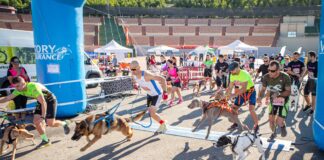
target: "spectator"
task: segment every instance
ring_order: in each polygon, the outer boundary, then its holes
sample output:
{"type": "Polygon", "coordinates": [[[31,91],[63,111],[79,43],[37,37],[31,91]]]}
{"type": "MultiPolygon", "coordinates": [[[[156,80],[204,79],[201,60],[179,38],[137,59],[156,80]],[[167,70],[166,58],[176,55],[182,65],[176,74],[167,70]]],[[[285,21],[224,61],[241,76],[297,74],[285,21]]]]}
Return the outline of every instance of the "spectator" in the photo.
{"type": "Polygon", "coordinates": [[[194,60],[191,65],[193,67],[200,67],[200,63],[198,59],[198,56],[196,56],[195,55],[194,60]]]}
{"type": "Polygon", "coordinates": [[[184,66],[183,62],[184,64],[184,53],[181,53],[180,56],[180,64],[178,65],[183,66],[184,66]]]}
{"type": "Polygon", "coordinates": [[[114,67],[117,67],[118,65],[118,61],[115,54],[112,54],[112,60],[111,60],[114,67]]]}
{"type": "Polygon", "coordinates": [[[107,72],[105,72],[108,77],[113,77],[117,76],[117,71],[112,63],[110,62],[108,65],[108,69],[105,71],[107,72]]]}
{"type": "Polygon", "coordinates": [[[212,89],[211,87],[212,81],[212,77],[213,61],[211,59],[209,54],[206,55],[206,60],[204,62],[205,69],[204,70],[204,76],[206,81],[205,86],[203,89],[204,91],[206,88],[207,80],[209,80],[210,84],[210,90],[212,89]]]}
{"type": "MultiPolygon", "coordinates": [[[[25,68],[20,66],[20,60],[18,59],[19,58],[15,56],[11,58],[9,67],[7,73],[7,77],[11,87],[14,87],[14,85],[12,81],[13,79],[14,78],[19,76],[23,78],[26,82],[30,82],[30,79],[25,68]]],[[[21,109],[26,108],[27,101],[27,97],[22,95],[17,95],[13,100],[15,105],[15,109],[21,109]]],[[[25,119],[25,113],[21,113],[23,114],[19,114],[15,115],[17,121],[21,120],[24,121],[25,119]]]]}
{"type": "Polygon", "coordinates": [[[288,70],[288,65],[290,61],[290,58],[287,54],[284,59],[283,70],[285,72],[289,71],[288,70]]]}

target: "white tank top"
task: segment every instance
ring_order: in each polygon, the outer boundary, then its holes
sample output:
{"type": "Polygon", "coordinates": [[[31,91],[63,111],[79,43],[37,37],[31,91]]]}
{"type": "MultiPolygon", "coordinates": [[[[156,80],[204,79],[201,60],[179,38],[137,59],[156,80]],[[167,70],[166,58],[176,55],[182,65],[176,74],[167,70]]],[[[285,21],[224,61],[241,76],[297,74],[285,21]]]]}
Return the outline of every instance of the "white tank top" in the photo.
{"type": "Polygon", "coordinates": [[[148,95],[153,96],[161,95],[162,93],[162,88],[159,83],[158,84],[155,80],[145,81],[144,76],[144,71],[142,71],[141,79],[139,79],[135,76],[134,75],[134,79],[138,84],[139,86],[146,91],[148,95]]]}

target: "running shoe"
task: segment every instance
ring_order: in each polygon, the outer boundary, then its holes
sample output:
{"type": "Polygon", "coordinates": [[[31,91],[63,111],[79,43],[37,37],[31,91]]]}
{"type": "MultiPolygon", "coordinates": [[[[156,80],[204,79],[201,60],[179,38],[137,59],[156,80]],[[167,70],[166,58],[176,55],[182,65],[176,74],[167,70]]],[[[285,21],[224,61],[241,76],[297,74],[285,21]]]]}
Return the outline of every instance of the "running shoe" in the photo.
{"type": "Polygon", "coordinates": [[[181,100],[180,98],[177,104],[181,104],[183,101],[182,97],[181,100]]]}
{"type": "Polygon", "coordinates": [[[311,108],[311,106],[310,105],[306,105],[303,110],[304,112],[311,108]]]}
{"type": "Polygon", "coordinates": [[[36,149],[39,149],[47,147],[51,145],[51,142],[48,138],[48,141],[41,140],[43,141],[37,146],[36,145],[36,149]]]}
{"type": "Polygon", "coordinates": [[[172,99],[169,103],[170,108],[172,105],[173,107],[173,101],[172,99]]]}
{"type": "Polygon", "coordinates": [[[257,133],[259,130],[259,126],[257,124],[254,128],[254,133],[257,133]]]}
{"type": "Polygon", "coordinates": [[[65,119],[66,125],[63,126],[65,135],[69,134],[70,133],[70,129],[68,125],[69,125],[70,122],[66,120],[65,119]]]}
{"type": "Polygon", "coordinates": [[[270,142],[274,142],[276,135],[276,133],[272,133],[270,137],[269,137],[267,141],[270,142]]]}
{"type": "Polygon", "coordinates": [[[238,124],[234,123],[227,129],[230,130],[235,130],[238,126],[238,124]]]}
{"type": "Polygon", "coordinates": [[[167,130],[166,122],[164,122],[164,123],[160,125],[160,126],[156,131],[156,133],[165,133],[167,130]]]}
{"type": "Polygon", "coordinates": [[[286,126],[282,126],[284,127],[281,127],[281,136],[284,137],[287,135],[286,126]]]}

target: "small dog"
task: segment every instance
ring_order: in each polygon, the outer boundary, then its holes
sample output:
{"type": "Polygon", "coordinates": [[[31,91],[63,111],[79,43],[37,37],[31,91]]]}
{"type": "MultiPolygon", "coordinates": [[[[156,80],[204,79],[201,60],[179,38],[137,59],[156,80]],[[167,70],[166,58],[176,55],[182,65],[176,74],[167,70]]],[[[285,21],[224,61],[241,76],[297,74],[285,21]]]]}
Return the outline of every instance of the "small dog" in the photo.
{"type": "Polygon", "coordinates": [[[238,160],[243,160],[248,156],[250,152],[248,150],[252,145],[256,145],[256,146],[258,149],[259,153],[263,154],[262,155],[262,160],[265,160],[265,156],[264,151],[262,147],[262,142],[260,138],[260,135],[258,135],[255,133],[253,134],[249,132],[244,132],[237,136],[227,135],[225,135],[221,136],[216,143],[213,144],[214,148],[215,146],[216,148],[225,146],[229,144],[231,145],[231,147],[233,154],[235,160],[237,159],[237,155],[238,156],[238,160]]]}
{"type": "Polygon", "coordinates": [[[296,86],[294,81],[293,84],[291,86],[291,93],[290,97],[291,103],[290,111],[294,111],[296,112],[298,107],[299,97],[299,90],[297,86],[297,84],[296,86]]]}
{"type": "MultiPolygon", "coordinates": [[[[209,128],[208,126],[207,134],[205,138],[208,139],[213,121],[221,116],[224,116],[228,118],[230,120],[228,121],[234,122],[240,126],[242,130],[245,130],[249,128],[247,126],[242,124],[240,120],[238,118],[236,114],[233,110],[222,109],[219,105],[219,107],[214,107],[208,108],[208,107],[212,102],[206,102],[201,100],[197,98],[194,98],[188,106],[189,109],[197,108],[198,107],[202,109],[202,116],[201,120],[198,124],[192,131],[193,132],[195,132],[199,127],[202,123],[208,119],[209,124],[208,122],[209,128]]],[[[215,98],[217,100],[215,101],[220,101],[220,98],[223,97],[222,92],[219,93],[221,94],[217,94],[215,98]]]]}
{"type": "Polygon", "coordinates": [[[80,122],[76,122],[76,125],[74,134],[71,139],[77,141],[83,136],[86,136],[88,142],[85,146],[80,149],[80,151],[84,151],[94,144],[97,141],[104,135],[114,130],[122,132],[126,137],[128,141],[130,141],[132,136],[133,136],[133,131],[129,124],[129,122],[131,122],[139,120],[145,115],[146,111],[143,111],[135,116],[134,118],[128,117],[128,118],[116,115],[114,115],[110,122],[106,122],[105,120],[102,120],[94,124],[94,121],[98,119],[108,115],[108,114],[105,113],[93,115],[88,116],[88,117],[80,122]],[[94,137],[91,141],[89,136],[93,134],[95,136],[94,137]]]}
{"type": "Polygon", "coordinates": [[[34,135],[25,129],[28,126],[32,126],[36,129],[35,125],[31,124],[18,124],[20,125],[15,125],[9,126],[5,129],[1,142],[0,151],[0,155],[4,154],[3,153],[3,149],[6,142],[7,144],[7,150],[9,147],[9,145],[12,145],[13,147],[11,160],[14,160],[15,158],[16,151],[18,142],[18,139],[28,140],[32,141],[33,145],[35,145],[34,136],[34,135]]]}
{"type": "MultiPolygon", "coordinates": [[[[201,96],[201,93],[200,93],[202,86],[206,86],[206,82],[207,82],[204,78],[203,80],[199,80],[197,83],[196,81],[193,87],[193,92],[194,96],[198,96],[197,97],[201,96]]],[[[210,89],[214,89],[216,85],[216,82],[214,81],[212,81],[210,88],[210,89]]]]}

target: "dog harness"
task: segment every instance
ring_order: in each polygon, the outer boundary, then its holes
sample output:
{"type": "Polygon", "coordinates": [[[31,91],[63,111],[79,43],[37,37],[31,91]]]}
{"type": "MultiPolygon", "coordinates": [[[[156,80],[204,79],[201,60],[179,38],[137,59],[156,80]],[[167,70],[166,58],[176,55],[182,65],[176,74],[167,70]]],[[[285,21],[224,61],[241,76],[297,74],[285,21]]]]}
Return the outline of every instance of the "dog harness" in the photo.
{"type": "Polygon", "coordinates": [[[13,144],[13,143],[16,139],[15,137],[14,140],[11,136],[11,134],[13,130],[15,127],[12,127],[9,131],[8,137],[8,141],[5,142],[8,144],[13,144]]]}
{"type": "Polygon", "coordinates": [[[238,103],[242,102],[241,101],[241,96],[244,100],[244,102],[247,102],[250,98],[252,94],[255,90],[254,86],[252,86],[249,90],[242,94],[238,95],[238,103]]]}
{"type": "Polygon", "coordinates": [[[216,107],[221,109],[221,113],[224,109],[227,111],[231,113],[234,113],[235,112],[229,105],[226,99],[223,99],[218,101],[212,102],[210,103],[203,108],[203,112],[205,113],[208,109],[216,107]]]}
{"type": "Polygon", "coordinates": [[[256,138],[256,136],[252,136],[255,138],[253,139],[251,139],[250,136],[247,135],[250,133],[244,133],[244,135],[241,135],[237,136],[237,137],[232,145],[231,149],[233,153],[236,153],[237,154],[234,150],[237,144],[240,137],[248,137],[249,141],[250,139],[251,144],[243,150],[245,151],[254,144],[254,142],[256,138]]]}

